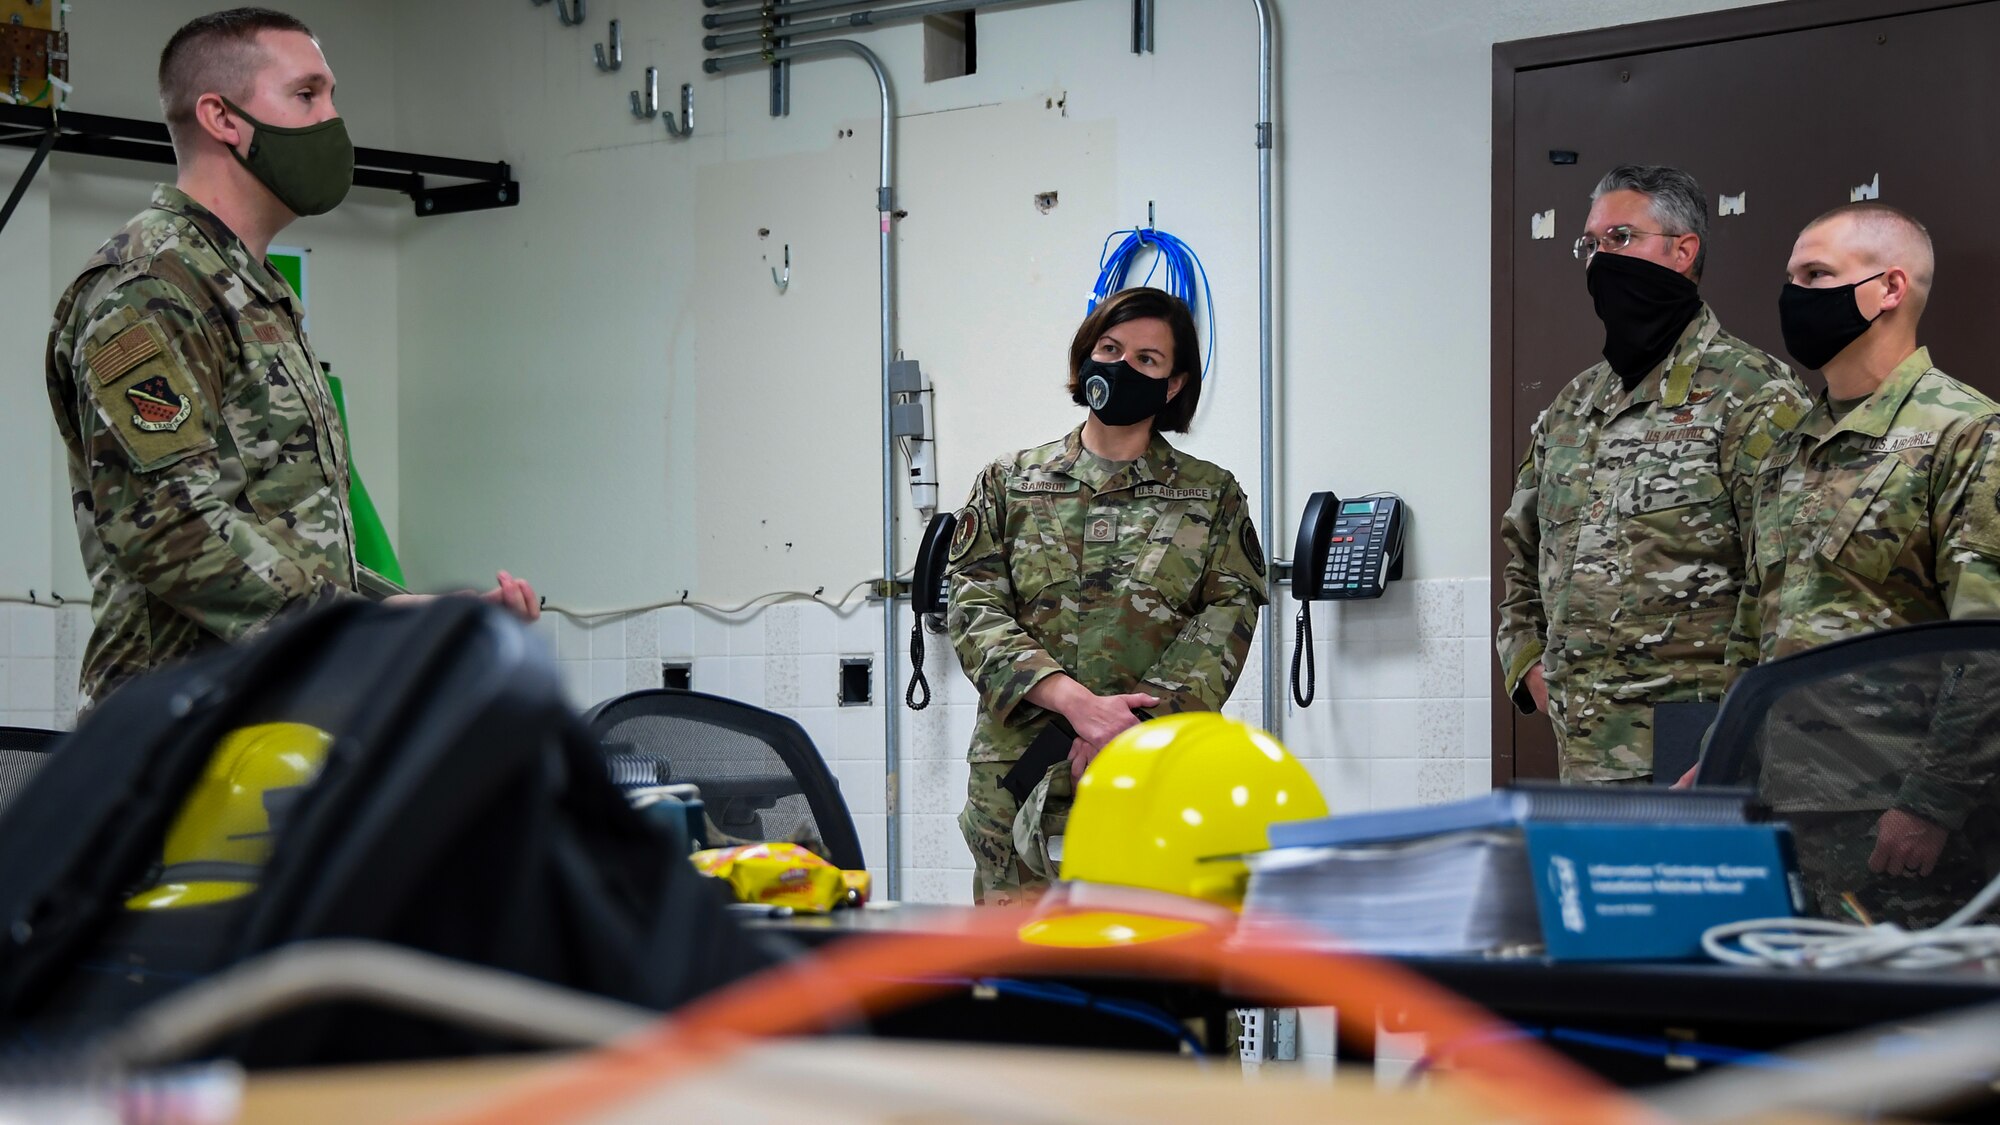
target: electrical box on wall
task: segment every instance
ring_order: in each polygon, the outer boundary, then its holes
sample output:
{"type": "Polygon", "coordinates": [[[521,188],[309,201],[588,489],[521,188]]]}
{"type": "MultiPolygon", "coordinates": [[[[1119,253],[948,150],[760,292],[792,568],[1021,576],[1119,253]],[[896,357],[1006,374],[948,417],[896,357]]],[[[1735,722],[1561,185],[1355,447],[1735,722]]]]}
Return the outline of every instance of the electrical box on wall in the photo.
{"type": "Polygon", "coordinates": [[[68,36],[63,29],[63,0],[0,0],[0,89],[15,105],[49,107],[61,104],[69,72],[68,36]]]}

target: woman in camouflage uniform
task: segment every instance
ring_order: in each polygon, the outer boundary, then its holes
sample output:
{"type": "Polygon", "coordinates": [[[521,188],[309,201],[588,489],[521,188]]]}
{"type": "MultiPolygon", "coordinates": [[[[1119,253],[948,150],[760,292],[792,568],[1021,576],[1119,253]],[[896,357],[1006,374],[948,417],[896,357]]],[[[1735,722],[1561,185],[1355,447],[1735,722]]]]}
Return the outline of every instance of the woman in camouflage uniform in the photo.
{"type": "Polygon", "coordinates": [[[982,471],[958,520],[950,551],[950,635],[963,667],[981,695],[971,747],[969,795],[959,823],[975,857],[974,900],[997,905],[1023,901],[1054,877],[1045,842],[1064,828],[1073,784],[1108,740],[1149,714],[1221,709],[1241,672],[1265,598],[1265,560],[1241,488],[1229,472],[1175,450],[1161,434],[1187,431],[1201,391],[1201,359],[1193,317],[1184,302],[1160,290],[1143,288],[1119,292],[1101,303],[1077,330],[1070,347],[1068,390],[1073,401],[1091,410],[1080,426],[1061,440],[1001,458],[982,471]],[[1030,745],[1059,715],[1074,733],[1067,760],[1050,767],[1024,802],[1000,784],[1030,745]]]}

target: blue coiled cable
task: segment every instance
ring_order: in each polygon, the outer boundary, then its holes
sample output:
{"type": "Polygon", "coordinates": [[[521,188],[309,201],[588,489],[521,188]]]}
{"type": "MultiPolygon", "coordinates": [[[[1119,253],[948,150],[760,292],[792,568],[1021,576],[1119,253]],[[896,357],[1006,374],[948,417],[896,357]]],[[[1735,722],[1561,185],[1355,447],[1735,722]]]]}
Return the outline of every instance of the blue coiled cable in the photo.
{"type": "Polygon", "coordinates": [[[1149,248],[1156,253],[1140,285],[1150,285],[1164,263],[1166,276],[1159,287],[1186,303],[1199,322],[1204,313],[1208,319],[1203,364],[1204,379],[1212,369],[1216,334],[1211,288],[1200,258],[1184,241],[1165,231],[1150,227],[1115,231],[1106,237],[1100,256],[1100,272],[1086,310],[1086,316],[1105,298],[1127,286],[1127,279],[1139,254],[1149,248]],[[1114,249],[1111,242],[1123,235],[1125,239],[1114,249]]]}

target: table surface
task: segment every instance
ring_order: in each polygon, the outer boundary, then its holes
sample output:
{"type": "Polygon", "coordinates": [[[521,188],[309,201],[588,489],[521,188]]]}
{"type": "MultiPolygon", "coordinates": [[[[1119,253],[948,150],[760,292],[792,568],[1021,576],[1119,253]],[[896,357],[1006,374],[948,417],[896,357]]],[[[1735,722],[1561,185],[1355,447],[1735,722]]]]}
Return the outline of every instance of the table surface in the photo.
{"type": "MultiPolygon", "coordinates": [[[[569,1120],[579,1124],[671,1121],[827,1121],[850,1125],[920,1121],[1162,1122],[1256,1121],[1264,1125],[1396,1122],[1400,1125],[1468,1125],[1495,1120],[1495,1112],[1443,1077],[1428,1090],[1379,1090],[1366,1073],[1342,1074],[1337,1080],[1266,1069],[1251,1083],[1234,1066],[1100,1053],[839,1040],[765,1043],[682,1078],[666,1081],[613,1108],[583,1110],[569,1120]]],[[[496,1105],[512,1089],[548,1076],[563,1061],[509,1059],[345,1068],[256,1075],[248,1082],[241,1125],[337,1125],[409,1122],[496,1105]]],[[[1788,1116],[1757,1119],[1774,1125],[1808,1125],[1828,1119],[1788,1116]]]]}
{"type": "MultiPolygon", "coordinates": [[[[1556,963],[1543,958],[1391,957],[1393,961],[1497,1012],[1518,1021],[1626,1017],[1650,1021],[1779,1025],[1830,1031],[1900,1021],[1974,1004],[2000,1002],[2000,976],[1971,969],[1919,973],[1882,970],[1811,972],[1691,963],[1556,963]]],[[[750,928],[778,932],[808,945],[864,934],[917,933],[947,936],[961,929],[977,908],[926,904],[884,904],[823,915],[743,916],[750,928]]],[[[1228,980],[1204,982],[1228,990],[1228,980]]]]}

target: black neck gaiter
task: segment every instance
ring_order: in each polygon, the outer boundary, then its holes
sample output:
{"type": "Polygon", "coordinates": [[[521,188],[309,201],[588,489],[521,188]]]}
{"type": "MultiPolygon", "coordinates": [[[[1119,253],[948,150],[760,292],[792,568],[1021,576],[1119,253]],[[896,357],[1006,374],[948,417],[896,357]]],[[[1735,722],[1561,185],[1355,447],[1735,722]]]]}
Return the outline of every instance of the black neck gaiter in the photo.
{"type": "Polygon", "coordinates": [[[1606,334],[1602,354],[1629,391],[1664,359],[1702,306],[1697,285],[1680,273],[1642,258],[1602,252],[1593,257],[1586,273],[1587,286],[1606,334]]]}

